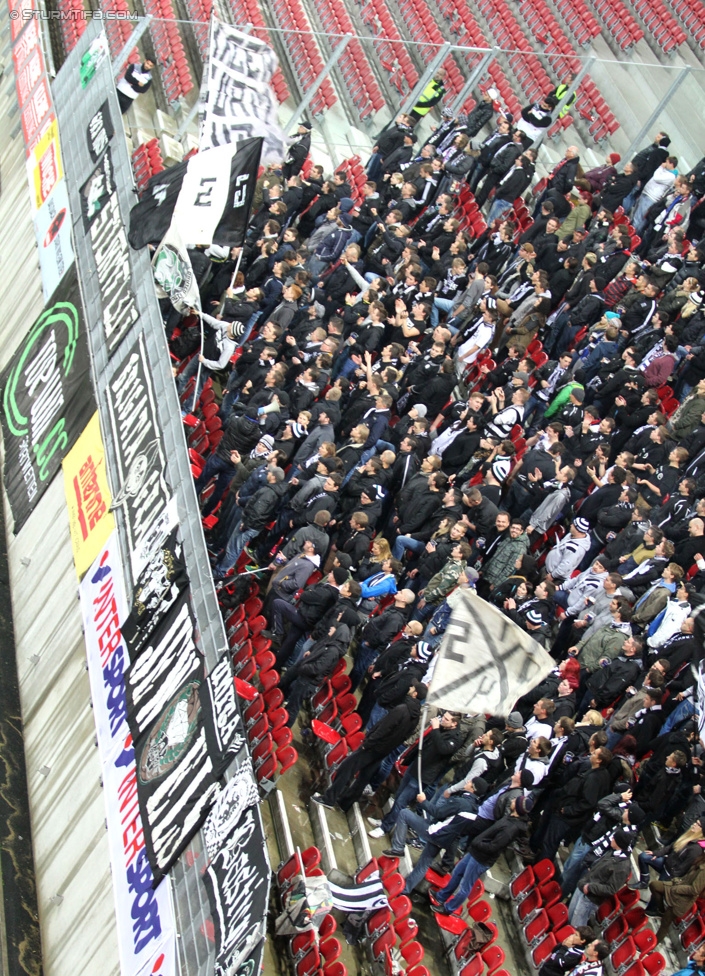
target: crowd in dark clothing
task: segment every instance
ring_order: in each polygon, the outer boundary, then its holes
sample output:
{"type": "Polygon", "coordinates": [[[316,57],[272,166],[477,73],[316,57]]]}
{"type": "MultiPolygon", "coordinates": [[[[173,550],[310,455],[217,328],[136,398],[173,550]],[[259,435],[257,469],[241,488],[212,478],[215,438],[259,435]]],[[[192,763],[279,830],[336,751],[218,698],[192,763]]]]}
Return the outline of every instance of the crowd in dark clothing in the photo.
{"type": "MultiPolygon", "coordinates": [[[[411,895],[433,862],[452,878],[432,895],[434,911],[451,913],[507,848],[529,862],[554,859],[577,935],[555,950],[541,976],[558,976],[604,958],[604,945],[588,925],[602,900],[628,884],[651,891],[646,913],[661,917],[660,939],[705,890],[705,814],[697,692],[705,566],[705,164],[681,176],[664,132],[622,167],[615,152],[599,167],[584,172],[575,147],[537,184],[535,138],[557,102],[528,107],[516,125],[485,98],[468,118],[448,112],[420,147],[413,118],[401,115],[377,139],[357,205],[343,169],[330,178],[293,151],[285,175],[271,166],[261,179],[247,243],[224,259],[202,258],[202,304],[213,309],[202,376],[222,392],[219,440],[196,479],[217,583],[232,587],[243,570],[260,569],[270,639],[291,724],[347,653],[365,736],[315,802],[347,811],[355,801],[368,801],[372,838],[391,837],[389,853],[400,854],[409,828],[416,831],[423,853],[404,890],[411,895]],[[442,637],[458,601],[468,589],[491,603],[553,655],[556,669],[506,716],[433,714],[419,776],[412,746],[442,637]],[[489,227],[478,233],[459,218],[458,203],[472,198],[489,209],[489,227]],[[632,848],[656,829],[662,846],[639,856],[640,876],[632,873],[632,848]],[[534,220],[516,218],[515,201],[533,186],[534,220]],[[390,811],[381,806],[396,762],[404,771],[390,811]]],[[[193,340],[187,320],[171,335],[172,350],[186,361],[193,340]]],[[[186,408],[191,373],[178,380],[186,408]]],[[[299,132],[308,153],[309,126],[299,132]]]]}

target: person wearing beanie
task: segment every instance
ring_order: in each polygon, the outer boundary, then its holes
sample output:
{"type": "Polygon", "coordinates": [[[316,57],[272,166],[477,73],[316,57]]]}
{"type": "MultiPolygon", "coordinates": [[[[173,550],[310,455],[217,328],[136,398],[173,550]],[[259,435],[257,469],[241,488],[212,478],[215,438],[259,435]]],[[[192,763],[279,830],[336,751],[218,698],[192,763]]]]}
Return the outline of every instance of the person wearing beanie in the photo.
{"type": "Polygon", "coordinates": [[[619,788],[599,801],[595,815],[587,821],[568,858],[563,865],[561,885],[563,896],[570,899],[580,878],[588,868],[608,851],[612,835],[616,830],[621,830],[629,836],[634,846],[646,817],[645,811],[632,798],[632,792],[626,784],[619,784],[619,788]]]}
{"type": "Polygon", "coordinates": [[[408,829],[414,830],[423,845],[421,854],[413,869],[406,878],[403,894],[409,896],[424,879],[428,869],[442,849],[452,852],[468,821],[466,815],[475,815],[488,790],[488,785],[483,779],[477,778],[466,786],[465,790],[449,799],[444,799],[442,790],[439,804],[438,793],[429,801],[423,792],[416,795],[418,813],[408,808],[401,812],[392,836],[392,847],[383,851],[386,856],[400,857],[404,855],[408,829]]]}
{"type": "Polygon", "coordinates": [[[629,856],[633,840],[625,831],[618,829],[611,837],[609,850],[599,858],[579,880],[578,885],[571,899],[569,909],[569,922],[576,928],[586,924],[605,898],[618,892],[627,882],[631,873],[631,864],[629,856]]]}
{"type": "Polygon", "coordinates": [[[468,852],[457,864],[447,884],[442,888],[429,893],[432,909],[440,914],[452,914],[467,898],[475,883],[511,845],[528,834],[528,815],[533,807],[533,801],[530,797],[518,796],[511,801],[510,812],[495,823],[472,841],[468,852]]]}

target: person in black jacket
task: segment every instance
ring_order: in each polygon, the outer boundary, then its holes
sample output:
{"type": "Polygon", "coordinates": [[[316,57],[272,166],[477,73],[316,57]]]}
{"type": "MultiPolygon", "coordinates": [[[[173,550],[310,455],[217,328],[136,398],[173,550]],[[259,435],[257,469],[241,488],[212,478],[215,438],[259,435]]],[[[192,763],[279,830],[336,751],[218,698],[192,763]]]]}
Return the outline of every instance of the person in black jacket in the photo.
{"type": "Polygon", "coordinates": [[[293,142],[288,151],[282,167],[282,175],[285,181],[291,177],[299,174],[310,152],[311,136],[311,123],[307,121],[303,121],[298,124],[296,141],[293,142]]]}
{"type": "Polygon", "coordinates": [[[368,834],[374,838],[380,838],[392,831],[402,811],[421,793],[431,792],[440,778],[444,775],[449,765],[450,758],[462,743],[458,726],[460,718],[458,713],[446,711],[439,716],[432,718],[429,724],[431,729],[424,735],[421,753],[421,786],[419,786],[418,767],[419,742],[412,746],[403,756],[403,762],[407,767],[397,791],[392,809],[381,819],[367,818],[373,829],[368,834]]]}
{"type": "Polygon", "coordinates": [[[580,718],[589,709],[601,710],[612,705],[627,688],[634,685],[643,667],[641,656],[644,649],[644,642],[640,637],[630,636],[625,643],[619,656],[604,667],[592,673],[587,682],[587,690],[578,710],[580,718]]]}
{"type": "Polygon", "coordinates": [[[213,477],[216,477],[215,489],[202,510],[203,517],[209,515],[218,504],[235,472],[235,462],[233,455],[247,456],[260,439],[262,432],[255,416],[243,415],[241,409],[239,412],[233,411],[224,429],[224,433],[217,447],[209,457],[200,475],[195,482],[196,494],[200,494],[213,477]]]}
{"type": "Polygon", "coordinates": [[[346,813],[362,794],[387,755],[400,745],[415,729],[420,717],[421,702],[426,696],[428,688],[420,682],[414,680],[404,701],[390,710],[386,716],[367,734],[360,747],[348,756],[338,768],[334,782],[323,794],[317,793],[312,796],[312,801],[332,809],[336,804],[346,813]]]}
{"type": "Polygon", "coordinates": [[[612,762],[612,753],[604,746],[593,751],[590,756],[590,763],[583,772],[569,780],[567,785],[551,797],[550,805],[543,810],[544,818],[540,827],[532,836],[531,847],[539,853],[539,857],[553,859],[563,838],[574,839],[597,807],[598,801],[610,791],[612,784],[609,766],[612,762]]]}
{"type": "Polygon", "coordinates": [[[592,929],[582,925],[556,946],[538,971],[539,976],[564,976],[575,969],[584,960],[584,950],[587,945],[594,941],[594,933],[592,929]]]}
{"type": "Polygon", "coordinates": [[[242,519],[236,526],[219,561],[214,568],[213,575],[216,581],[221,580],[235,564],[246,545],[260,533],[274,516],[280,506],[286,490],[284,483],[285,473],[281,468],[271,465],[267,472],[265,484],[252,495],[245,505],[242,514],[242,519]]]}
{"type": "Polygon", "coordinates": [[[625,166],[622,174],[616,174],[608,179],[600,196],[600,207],[613,213],[616,209],[622,205],[626,198],[630,196],[636,185],[638,177],[633,164],[628,162],[625,166]]]}
{"type": "Polygon", "coordinates": [[[523,152],[524,148],[521,132],[515,131],[512,136],[511,141],[503,146],[492,158],[489,165],[489,171],[475,195],[477,206],[483,207],[492,190],[511,169],[515,161],[523,152]]]}
{"type": "Polygon", "coordinates": [[[402,589],[395,594],[393,604],[378,615],[371,618],[363,629],[354,664],[350,673],[351,683],[351,691],[355,691],[366,675],[372,672],[374,663],[380,653],[404,627],[408,620],[416,596],[410,589],[402,589]]]}
{"type": "Polygon", "coordinates": [[[289,668],[281,680],[279,686],[285,697],[285,701],[289,717],[287,723],[288,727],[293,727],[304,699],[314,693],[321,685],[325,678],[330,676],[341,657],[345,654],[350,642],[351,634],[349,627],[344,623],[331,626],[326,636],[313,644],[296,664],[289,668]]]}
{"type": "Polygon", "coordinates": [[[265,637],[272,639],[273,644],[280,644],[277,655],[275,667],[281,671],[302,634],[312,630],[320,619],[338,600],[349,596],[349,575],[347,570],[337,567],[321,582],[305,587],[297,607],[283,599],[275,599],[272,606],[273,614],[273,631],[262,631],[265,637]],[[282,639],[285,618],[289,623],[289,628],[286,638],[282,639]]]}
{"type": "Polygon", "coordinates": [[[531,811],[533,804],[532,800],[521,796],[511,801],[510,813],[498,820],[471,842],[469,851],[457,864],[449,880],[444,887],[430,892],[432,909],[440,914],[452,914],[467,898],[475,883],[515,841],[527,835],[529,827],[527,814],[531,811]]]}

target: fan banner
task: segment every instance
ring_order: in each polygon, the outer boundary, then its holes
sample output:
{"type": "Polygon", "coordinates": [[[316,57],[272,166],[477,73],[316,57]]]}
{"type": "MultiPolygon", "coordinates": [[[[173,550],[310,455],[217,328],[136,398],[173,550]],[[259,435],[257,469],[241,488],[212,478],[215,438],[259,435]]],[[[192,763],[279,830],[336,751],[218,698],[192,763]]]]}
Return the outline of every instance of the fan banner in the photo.
{"type": "Polygon", "coordinates": [[[96,409],[90,374],[85,320],[75,267],[66,276],[55,293],[53,303],[46,307],[30,328],[0,379],[2,390],[2,412],[0,416],[4,445],[4,482],[13,514],[15,535],[20,531],[60,468],[62,460],[77,441],[96,409]]]}
{"type": "Polygon", "coordinates": [[[554,669],[555,663],[546,650],[500,611],[469,590],[463,590],[461,602],[453,612],[442,641],[428,695],[428,704],[463,713],[483,713],[508,716],[518,698],[533,688],[554,669]]]}
{"type": "Polygon", "coordinates": [[[195,643],[194,622],[187,590],[179,598],[126,673],[127,716],[134,743],[138,793],[144,828],[146,846],[156,883],[165,875],[201,825],[220,788],[209,753],[204,721],[210,720],[210,711],[202,706],[204,663],[195,643]]]}
{"type": "Polygon", "coordinates": [[[189,582],[184,561],[182,544],[178,539],[178,532],[175,528],[160,546],[156,548],[136,582],[133,592],[131,611],[123,626],[123,633],[129,652],[130,660],[134,660],[145,642],[164,617],[189,582]]]}
{"type": "Polygon", "coordinates": [[[212,17],[210,28],[209,58],[204,70],[200,109],[200,150],[236,143],[251,138],[263,137],[262,162],[282,163],[288,150],[287,140],[278,122],[278,104],[270,81],[278,67],[277,55],[267,43],[251,35],[244,34],[212,17]]]}
{"type": "Polygon", "coordinates": [[[163,532],[165,523],[170,520],[169,505],[171,494],[164,478],[165,458],[153,384],[143,334],[141,334],[107,384],[107,400],[118,470],[118,483],[112,486],[113,508],[122,507],[130,550],[133,579],[137,578],[163,532]]]}
{"type": "Polygon", "coordinates": [[[250,763],[248,759],[237,771],[217,800],[204,826],[205,847],[209,860],[203,879],[208,896],[215,933],[216,953],[214,976],[229,976],[233,973],[250,972],[244,965],[265,935],[271,873],[265,845],[261,844],[257,809],[258,791],[250,763]]]}
{"type": "Polygon", "coordinates": [[[204,687],[203,706],[207,713],[206,731],[209,750],[216,777],[223,775],[233,759],[245,745],[246,741],[245,733],[238,709],[230,654],[227,650],[216,665],[209,673],[204,687]]]}

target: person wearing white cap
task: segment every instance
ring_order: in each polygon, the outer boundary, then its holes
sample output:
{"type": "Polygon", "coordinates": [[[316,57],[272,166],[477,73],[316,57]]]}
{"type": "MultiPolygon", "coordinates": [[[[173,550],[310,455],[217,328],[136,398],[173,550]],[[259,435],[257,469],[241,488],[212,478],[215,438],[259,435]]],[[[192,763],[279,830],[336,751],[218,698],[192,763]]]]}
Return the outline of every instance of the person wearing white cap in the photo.
{"type": "Polygon", "coordinates": [[[571,576],[572,572],[578,567],[590,548],[589,523],[584,519],[578,517],[572,523],[569,534],[552,547],[548,554],[545,565],[548,576],[554,583],[561,583],[571,576]]]}

